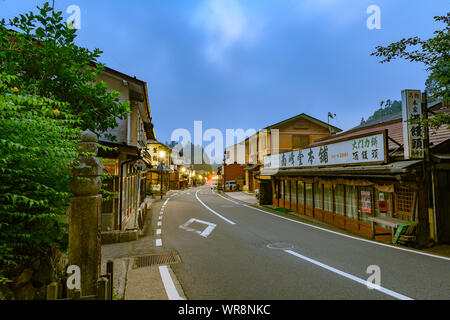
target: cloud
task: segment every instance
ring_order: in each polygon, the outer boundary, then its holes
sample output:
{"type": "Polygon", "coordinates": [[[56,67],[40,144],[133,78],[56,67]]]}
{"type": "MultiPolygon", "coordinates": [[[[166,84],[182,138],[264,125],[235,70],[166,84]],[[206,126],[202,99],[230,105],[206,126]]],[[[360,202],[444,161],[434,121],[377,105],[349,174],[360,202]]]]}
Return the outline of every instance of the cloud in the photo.
{"type": "Polygon", "coordinates": [[[227,51],[238,44],[247,44],[252,42],[257,38],[258,32],[258,25],[255,20],[251,18],[249,14],[238,0],[206,0],[197,10],[194,20],[195,24],[201,28],[205,33],[207,37],[207,42],[205,46],[205,54],[211,62],[221,65],[226,63],[225,59],[227,51]]]}

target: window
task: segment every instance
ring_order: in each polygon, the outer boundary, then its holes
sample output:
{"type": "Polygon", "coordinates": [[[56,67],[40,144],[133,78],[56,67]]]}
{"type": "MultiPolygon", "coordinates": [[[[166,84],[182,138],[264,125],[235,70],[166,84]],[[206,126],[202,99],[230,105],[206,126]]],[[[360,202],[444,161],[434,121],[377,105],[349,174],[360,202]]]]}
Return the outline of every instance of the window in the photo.
{"type": "Polygon", "coordinates": [[[314,183],[314,202],[315,206],[314,207],[318,209],[323,209],[322,204],[322,185],[317,183],[314,183]]]}
{"type": "Polygon", "coordinates": [[[356,220],[358,219],[357,209],[356,200],[356,187],[352,186],[346,186],[346,216],[350,218],[352,218],[356,220]]]}
{"type": "Polygon", "coordinates": [[[304,183],[302,181],[298,181],[298,201],[299,205],[304,205],[304,183]]]}
{"type": "Polygon", "coordinates": [[[267,146],[267,135],[260,135],[260,142],[261,150],[264,151],[266,150],[267,146]]]}
{"type": "Polygon", "coordinates": [[[414,191],[406,187],[399,187],[397,194],[397,213],[400,214],[408,216],[412,216],[412,211],[413,201],[414,191]]]}
{"type": "Polygon", "coordinates": [[[297,201],[297,181],[292,181],[290,182],[291,188],[291,200],[290,198],[291,203],[295,204],[297,201]]]}
{"type": "Polygon", "coordinates": [[[333,196],[331,186],[324,186],[324,210],[329,212],[333,212],[333,196]]]}
{"type": "Polygon", "coordinates": [[[306,205],[310,207],[313,207],[313,196],[312,185],[311,183],[307,183],[305,184],[306,192],[306,205]]]}
{"type": "Polygon", "coordinates": [[[374,199],[375,205],[375,216],[387,217],[391,217],[392,216],[391,193],[387,193],[379,191],[376,188],[375,193],[375,201],[374,199]]]}
{"type": "Polygon", "coordinates": [[[340,215],[344,215],[344,186],[342,185],[336,185],[334,190],[335,198],[335,213],[340,215]]]}
{"type": "Polygon", "coordinates": [[[300,148],[305,146],[309,144],[309,136],[307,135],[293,135],[292,138],[292,148],[300,148]]]}
{"type": "Polygon", "coordinates": [[[275,180],[274,185],[275,190],[275,194],[278,200],[280,197],[280,187],[279,189],[280,182],[279,180],[275,180]]]}

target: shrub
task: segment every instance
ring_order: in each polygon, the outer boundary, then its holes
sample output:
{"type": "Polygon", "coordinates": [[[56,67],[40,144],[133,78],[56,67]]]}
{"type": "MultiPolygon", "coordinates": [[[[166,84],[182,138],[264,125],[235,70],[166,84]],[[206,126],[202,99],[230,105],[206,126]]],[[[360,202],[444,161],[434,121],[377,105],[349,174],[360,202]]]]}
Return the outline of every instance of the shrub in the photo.
{"type": "Polygon", "coordinates": [[[24,89],[12,87],[11,83],[16,83],[16,77],[0,73],[0,278],[2,282],[11,277],[13,273],[32,257],[48,251],[52,247],[66,248],[67,242],[67,226],[65,219],[70,197],[69,183],[70,179],[69,166],[77,156],[76,145],[80,131],[77,127],[79,120],[67,113],[67,104],[46,98],[29,95],[24,89]]]}

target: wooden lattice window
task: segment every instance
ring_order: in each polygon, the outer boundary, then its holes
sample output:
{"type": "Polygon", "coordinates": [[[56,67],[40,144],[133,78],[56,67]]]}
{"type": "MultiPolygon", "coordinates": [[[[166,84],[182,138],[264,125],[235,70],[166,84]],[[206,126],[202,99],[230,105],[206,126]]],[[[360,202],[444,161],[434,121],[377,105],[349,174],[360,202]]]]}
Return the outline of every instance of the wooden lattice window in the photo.
{"type": "Polygon", "coordinates": [[[399,187],[397,194],[397,213],[403,215],[412,216],[412,209],[413,205],[414,191],[406,187],[399,187]]]}

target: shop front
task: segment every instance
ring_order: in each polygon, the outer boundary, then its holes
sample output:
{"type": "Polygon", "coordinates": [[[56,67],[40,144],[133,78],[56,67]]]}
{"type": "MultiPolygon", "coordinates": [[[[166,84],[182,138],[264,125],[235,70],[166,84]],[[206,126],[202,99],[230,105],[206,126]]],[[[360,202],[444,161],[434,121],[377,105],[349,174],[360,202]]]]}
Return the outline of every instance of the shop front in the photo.
{"type": "MultiPolygon", "coordinates": [[[[292,169],[280,170],[273,178],[273,205],[303,215],[309,216],[318,220],[370,238],[374,238],[382,240],[391,240],[392,229],[382,223],[385,218],[386,223],[394,221],[418,223],[418,211],[417,200],[419,187],[415,179],[415,175],[420,169],[420,161],[408,161],[382,166],[384,172],[380,170],[369,179],[366,174],[362,175],[350,169],[335,168],[336,170],[329,169],[322,172],[312,170],[292,169]],[[378,218],[379,223],[373,223],[372,218],[378,218]]],[[[369,171],[375,167],[364,167],[369,171]]]]}
{"type": "Polygon", "coordinates": [[[395,225],[427,223],[427,212],[420,214],[419,200],[426,192],[422,192],[422,172],[423,164],[421,160],[391,161],[388,155],[387,131],[381,131],[349,138],[329,144],[318,145],[309,148],[267,157],[264,169],[260,173],[272,177],[273,205],[291,211],[300,215],[304,215],[366,237],[381,240],[392,240],[395,225]]]}

